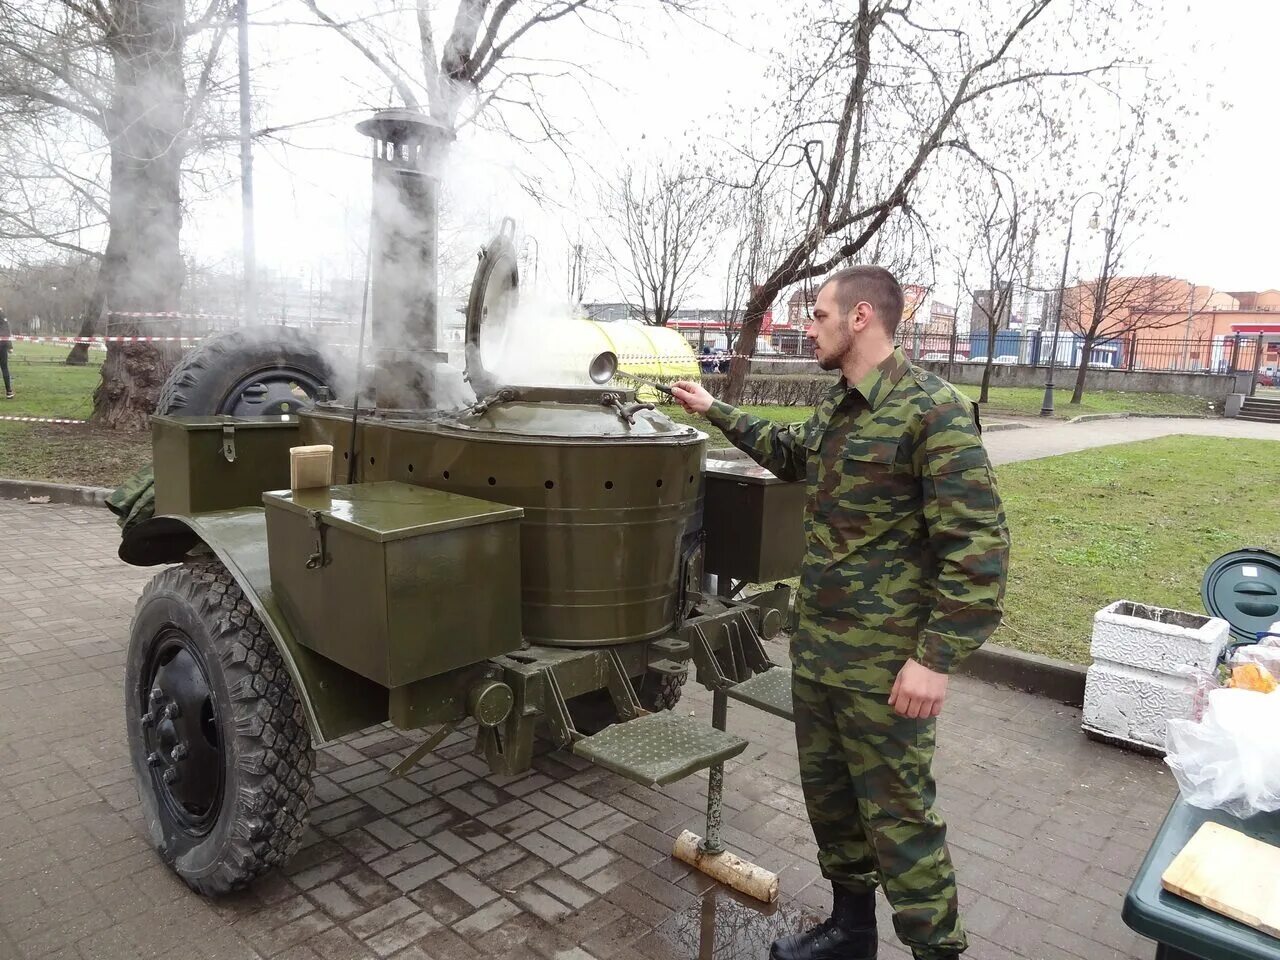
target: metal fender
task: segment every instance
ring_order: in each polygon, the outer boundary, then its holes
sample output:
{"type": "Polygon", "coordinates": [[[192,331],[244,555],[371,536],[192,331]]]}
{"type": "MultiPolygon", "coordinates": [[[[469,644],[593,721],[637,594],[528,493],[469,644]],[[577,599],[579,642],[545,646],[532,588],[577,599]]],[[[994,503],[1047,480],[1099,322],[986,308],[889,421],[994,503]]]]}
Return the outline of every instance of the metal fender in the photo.
{"type": "Polygon", "coordinates": [[[157,516],[144,521],[125,534],[118,552],[124,561],[140,566],[181,563],[189,552],[203,544],[217,556],[238,583],[278,649],[302,703],[312,739],[319,744],[388,720],[388,689],[353,672],[301,645],[274,596],[269,570],[265,514],[263,507],[243,507],[188,516],[157,516]]]}

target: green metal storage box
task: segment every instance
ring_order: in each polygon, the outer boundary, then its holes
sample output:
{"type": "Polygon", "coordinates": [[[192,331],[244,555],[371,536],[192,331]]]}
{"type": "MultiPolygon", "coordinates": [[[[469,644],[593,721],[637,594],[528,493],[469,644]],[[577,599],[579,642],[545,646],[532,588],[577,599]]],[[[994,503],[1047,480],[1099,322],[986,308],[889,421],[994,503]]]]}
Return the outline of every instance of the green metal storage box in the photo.
{"type": "Polygon", "coordinates": [[[152,417],[156,515],[189,514],[261,504],[262,491],[289,486],[289,448],[300,444],[298,420],[296,416],[276,416],[251,418],[218,415],[202,417],[152,417]]]}
{"type": "Polygon", "coordinates": [[[705,567],[709,573],[754,583],[760,583],[797,576],[805,551],[803,520],[805,502],[805,482],[785,482],[750,459],[718,459],[709,453],[705,469],[705,493],[703,523],[706,538],[705,567]]]}
{"type": "Polygon", "coordinates": [[[388,481],[264,493],[271,585],[300,643],[389,689],[518,650],[521,645],[519,524],[522,509],[396,481],[388,481]]]}

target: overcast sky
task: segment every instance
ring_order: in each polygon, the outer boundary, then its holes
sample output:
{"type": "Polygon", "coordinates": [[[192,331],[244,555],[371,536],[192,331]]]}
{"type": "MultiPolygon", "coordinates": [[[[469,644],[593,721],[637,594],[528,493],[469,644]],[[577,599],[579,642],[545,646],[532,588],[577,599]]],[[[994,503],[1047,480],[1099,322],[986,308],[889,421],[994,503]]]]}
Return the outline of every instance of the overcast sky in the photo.
{"type": "MultiPolygon", "coordinates": [[[[465,138],[456,149],[451,175],[455,207],[466,206],[471,229],[461,242],[479,244],[507,212],[518,219],[522,232],[536,237],[543,283],[562,286],[567,244],[579,231],[593,177],[638,156],[675,156],[767,93],[765,69],[787,53],[777,49],[779,5],[771,0],[733,0],[731,17],[715,17],[728,36],[652,14],[627,31],[634,48],[604,41],[588,45],[548,30],[523,49],[528,54],[586,61],[599,78],[585,92],[563,84],[548,102],[575,129],[573,162],[544,150],[535,160],[494,137],[465,138]],[[554,199],[539,207],[522,192],[512,171],[517,166],[538,173],[554,199]]],[[[1199,150],[1178,167],[1176,189],[1186,197],[1164,213],[1167,227],[1146,232],[1140,256],[1151,269],[1227,290],[1280,287],[1280,261],[1274,227],[1280,222],[1280,191],[1276,186],[1280,149],[1274,43],[1280,32],[1280,4],[1265,0],[1192,0],[1186,7],[1161,2],[1169,19],[1160,49],[1147,49],[1143,35],[1130,38],[1136,52],[1176,71],[1191,92],[1210,86],[1215,100],[1230,106],[1186,125],[1201,141],[1199,150]]],[[[347,116],[293,133],[290,147],[276,145],[257,151],[258,256],[263,265],[304,274],[309,270],[352,273],[361,267],[358,245],[367,229],[368,165],[364,140],[351,127],[358,116],[347,116]]],[[[353,88],[368,85],[364,67],[341,42],[319,28],[262,26],[255,32],[255,94],[263,109],[254,124],[290,122],[358,107],[353,88]]],[[[204,261],[234,260],[240,237],[238,187],[195,205],[184,237],[189,249],[204,261]]],[[[718,306],[722,281],[717,275],[699,282],[687,306],[718,306]]],[[[606,272],[594,278],[587,299],[616,299],[620,291],[606,272]]],[[[252,0],[266,19],[278,19],[282,9],[301,19],[300,6],[252,0]]],[[[1080,222],[1075,233],[1085,259],[1092,239],[1080,222]]]]}

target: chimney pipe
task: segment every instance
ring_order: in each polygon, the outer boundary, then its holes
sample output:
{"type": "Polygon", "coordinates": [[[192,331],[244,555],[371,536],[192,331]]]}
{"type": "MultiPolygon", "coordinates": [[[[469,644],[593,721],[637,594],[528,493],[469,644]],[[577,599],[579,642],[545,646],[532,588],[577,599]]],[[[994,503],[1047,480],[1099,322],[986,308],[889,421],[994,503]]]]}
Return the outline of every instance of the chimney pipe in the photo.
{"type": "Polygon", "coordinates": [[[371,346],[375,364],[374,387],[376,406],[383,409],[421,409],[431,407],[432,368],[447,362],[447,354],[437,350],[438,173],[446,144],[453,139],[453,132],[439,122],[415,111],[397,109],[380,111],[357,125],[357,130],[373,140],[371,227],[371,346]]]}

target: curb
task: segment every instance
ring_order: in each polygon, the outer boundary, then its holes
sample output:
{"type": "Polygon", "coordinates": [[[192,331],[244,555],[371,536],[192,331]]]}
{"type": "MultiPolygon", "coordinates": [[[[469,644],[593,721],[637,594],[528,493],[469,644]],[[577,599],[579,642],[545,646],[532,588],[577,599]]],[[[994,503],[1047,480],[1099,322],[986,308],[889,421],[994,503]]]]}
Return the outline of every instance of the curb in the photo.
{"type": "Polygon", "coordinates": [[[1014,687],[1036,695],[1047,697],[1078,708],[1083,705],[1087,667],[1036,654],[1028,653],[988,642],[964,660],[958,668],[961,673],[985,681],[1014,687]]]}
{"type": "Polygon", "coordinates": [[[1026,429],[1031,428],[1028,424],[1006,421],[999,421],[983,425],[982,434],[1009,430],[1026,429]]]}
{"type": "Polygon", "coordinates": [[[1066,421],[1069,424],[1084,423],[1098,421],[1129,419],[1132,414],[1125,412],[1113,413],[1087,414],[1071,418],[1066,421]]]}
{"type": "Polygon", "coordinates": [[[1069,424],[1082,423],[1094,421],[1126,419],[1180,419],[1201,420],[1222,419],[1218,417],[1204,414],[1166,413],[1138,413],[1121,412],[1117,413],[1087,414],[1078,416],[1065,421],[1069,424]]]}
{"type": "Polygon", "coordinates": [[[113,491],[109,488],[89,487],[36,481],[0,479],[0,499],[28,500],[32,497],[48,497],[50,503],[56,503],[86,506],[104,506],[107,498],[113,491]]]}

